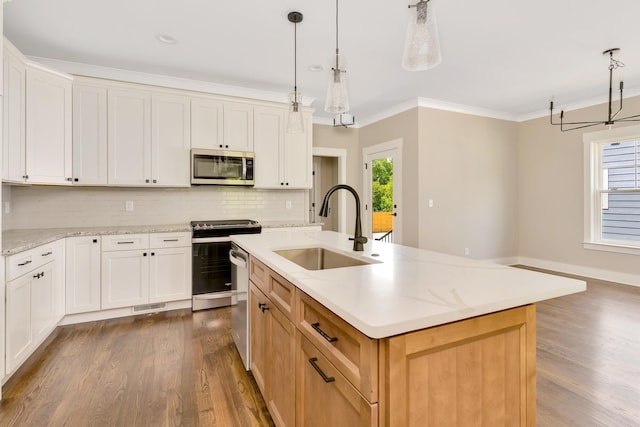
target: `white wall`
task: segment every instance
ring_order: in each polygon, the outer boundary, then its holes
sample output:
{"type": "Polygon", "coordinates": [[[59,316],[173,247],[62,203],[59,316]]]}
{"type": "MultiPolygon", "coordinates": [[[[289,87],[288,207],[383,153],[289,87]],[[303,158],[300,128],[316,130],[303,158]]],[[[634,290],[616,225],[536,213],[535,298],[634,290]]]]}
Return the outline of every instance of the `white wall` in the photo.
{"type": "Polygon", "coordinates": [[[3,229],[46,228],[125,225],[187,223],[192,220],[205,220],[243,218],[267,221],[304,221],[307,190],[260,190],[244,188],[204,186],[181,189],[162,189],[58,187],[50,186],[3,186],[3,202],[10,202],[11,213],[3,215],[3,229]],[[125,201],[134,201],[134,212],[125,211],[125,201]],[[291,209],[286,209],[286,201],[291,201],[291,209]]]}

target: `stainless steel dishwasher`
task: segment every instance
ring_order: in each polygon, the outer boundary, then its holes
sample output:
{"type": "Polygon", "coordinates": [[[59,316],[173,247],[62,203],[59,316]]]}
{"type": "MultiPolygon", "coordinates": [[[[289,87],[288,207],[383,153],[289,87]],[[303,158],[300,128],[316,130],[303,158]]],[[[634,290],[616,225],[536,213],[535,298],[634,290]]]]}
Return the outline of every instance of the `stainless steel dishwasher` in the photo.
{"type": "Polygon", "coordinates": [[[250,344],[248,303],[249,291],[249,254],[233,242],[229,253],[229,257],[231,264],[231,317],[232,335],[238,351],[245,366],[246,370],[250,370],[249,349],[250,344]]]}

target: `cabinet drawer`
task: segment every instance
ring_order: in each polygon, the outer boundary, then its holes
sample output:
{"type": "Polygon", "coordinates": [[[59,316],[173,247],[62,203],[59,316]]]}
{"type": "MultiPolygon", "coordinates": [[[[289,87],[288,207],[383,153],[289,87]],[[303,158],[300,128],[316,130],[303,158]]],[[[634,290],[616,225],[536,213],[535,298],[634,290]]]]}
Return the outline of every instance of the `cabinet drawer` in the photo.
{"type": "Polygon", "coordinates": [[[183,247],[187,247],[191,246],[191,233],[185,232],[176,232],[172,233],[151,233],[149,236],[149,248],[164,248],[183,247]]]}
{"type": "Polygon", "coordinates": [[[286,317],[292,321],[295,321],[295,299],[296,287],[291,283],[271,270],[268,270],[267,286],[268,290],[267,295],[271,300],[283,313],[286,317]]]}
{"type": "Polygon", "coordinates": [[[145,249],[149,248],[149,234],[128,234],[126,235],[110,235],[102,236],[101,243],[102,247],[102,251],[113,251],[128,250],[145,249]]]}
{"type": "Polygon", "coordinates": [[[313,427],[336,426],[369,427],[379,425],[379,403],[370,404],[327,358],[307,339],[298,333],[296,337],[298,351],[296,361],[296,396],[303,396],[296,403],[296,425],[313,427]]]}
{"type": "Polygon", "coordinates": [[[269,269],[261,262],[252,256],[251,255],[250,262],[250,280],[262,291],[266,294],[268,294],[268,289],[267,282],[269,273],[269,269]]]}
{"type": "Polygon", "coordinates": [[[366,336],[303,292],[298,289],[297,296],[297,327],[327,358],[370,402],[374,403],[378,401],[378,341],[366,336]]]}
{"type": "Polygon", "coordinates": [[[60,247],[53,242],[7,257],[7,263],[6,280],[9,281],[14,279],[57,258],[60,254],[60,247]]]}

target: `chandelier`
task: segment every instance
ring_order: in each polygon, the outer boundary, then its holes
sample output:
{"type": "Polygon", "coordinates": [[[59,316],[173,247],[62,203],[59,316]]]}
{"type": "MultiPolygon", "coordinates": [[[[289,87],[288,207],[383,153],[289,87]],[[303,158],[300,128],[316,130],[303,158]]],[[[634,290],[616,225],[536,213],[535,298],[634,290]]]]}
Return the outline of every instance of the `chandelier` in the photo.
{"type": "Polygon", "coordinates": [[[623,105],[623,81],[621,77],[619,84],[620,97],[618,110],[614,113],[612,105],[613,89],[613,70],[624,67],[624,63],[613,58],[614,53],[618,52],[620,48],[614,48],[603,51],[603,55],[609,55],[610,63],[608,67],[609,71],[608,115],[606,120],[598,121],[588,121],[568,122],[564,121],[564,110],[562,109],[560,113],[560,122],[553,122],[554,97],[550,101],[550,124],[560,126],[561,131],[569,131],[589,127],[600,125],[605,125],[610,127],[617,122],[634,121],[640,121],[640,114],[621,118],[615,118],[622,111],[623,105]],[[569,126],[568,128],[564,126],[569,126]]]}

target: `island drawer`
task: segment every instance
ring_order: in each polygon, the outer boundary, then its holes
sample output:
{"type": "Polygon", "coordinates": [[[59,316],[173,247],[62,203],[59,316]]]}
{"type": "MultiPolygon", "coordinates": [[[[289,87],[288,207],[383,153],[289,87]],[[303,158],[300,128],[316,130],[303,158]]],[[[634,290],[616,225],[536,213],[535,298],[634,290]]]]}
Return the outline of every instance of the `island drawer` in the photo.
{"type": "Polygon", "coordinates": [[[305,337],[311,341],[334,366],[366,397],[369,402],[374,403],[378,401],[378,340],[371,339],[346,322],[302,291],[298,290],[297,294],[297,314],[296,319],[297,327],[305,337]]]}
{"type": "Polygon", "coordinates": [[[249,265],[250,265],[249,273],[250,275],[250,280],[259,288],[266,294],[268,294],[268,290],[267,283],[269,268],[265,266],[262,262],[258,261],[255,257],[251,256],[249,265]]]}
{"type": "Polygon", "coordinates": [[[294,317],[295,295],[296,287],[290,282],[257,260],[251,257],[250,268],[250,279],[282,312],[288,319],[294,322],[294,317]]]}

